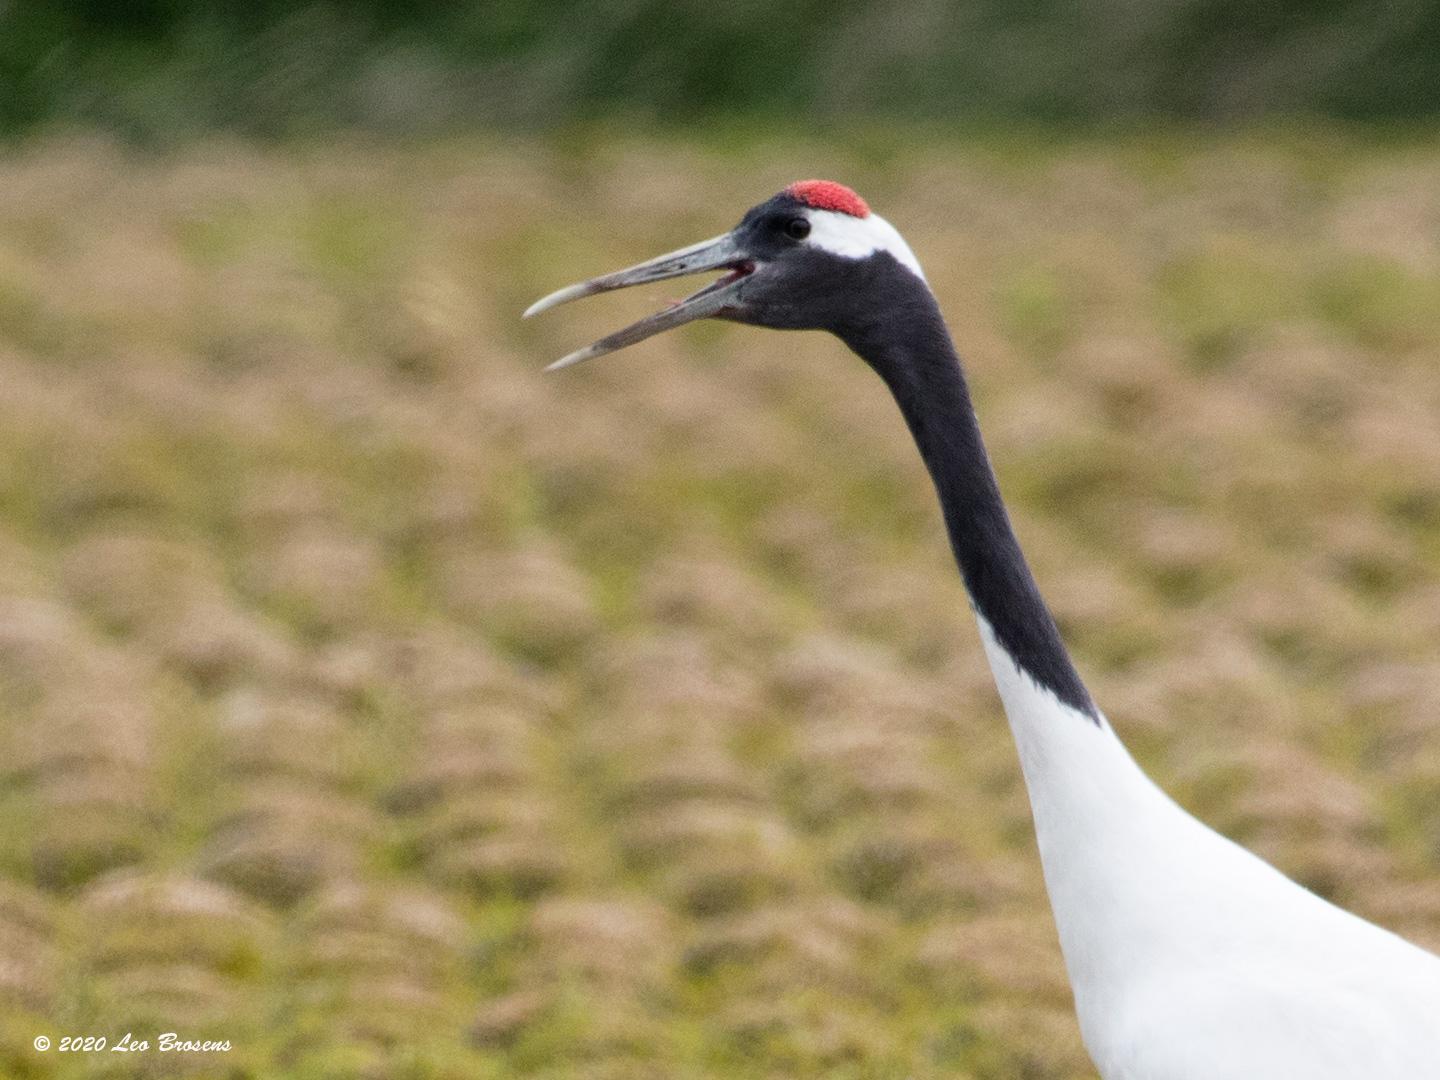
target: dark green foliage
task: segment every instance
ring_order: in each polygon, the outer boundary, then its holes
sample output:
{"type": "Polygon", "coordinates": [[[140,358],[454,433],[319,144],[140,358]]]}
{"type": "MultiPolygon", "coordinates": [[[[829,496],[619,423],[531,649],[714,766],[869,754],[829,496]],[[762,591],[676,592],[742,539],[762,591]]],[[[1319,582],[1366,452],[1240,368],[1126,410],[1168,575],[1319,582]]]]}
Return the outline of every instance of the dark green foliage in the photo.
{"type": "Polygon", "coordinates": [[[626,5],[580,0],[446,4],[433,0],[338,3],[268,0],[250,4],[156,0],[120,5],[62,0],[0,2],[0,130],[18,132],[49,122],[99,124],[142,138],[167,139],[210,128],[274,136],[347,127],[430,133],[478,126],[526,128],[617,115],[666,126],[736,116],[816,123],[861,117],[1086,124],[1135,120],[1216,121],[1277,115],[1389,120],[1432,117],[1440,107],[1440,4],[1373,5],[1351,0],[1256,6],[1233,0],[1184,0],[1160,6],[1108,0],[1054,0],[1022,5],[996,0],[947,5],[927,0],[767,3],[750,0],[638,0],[626,5]]]}

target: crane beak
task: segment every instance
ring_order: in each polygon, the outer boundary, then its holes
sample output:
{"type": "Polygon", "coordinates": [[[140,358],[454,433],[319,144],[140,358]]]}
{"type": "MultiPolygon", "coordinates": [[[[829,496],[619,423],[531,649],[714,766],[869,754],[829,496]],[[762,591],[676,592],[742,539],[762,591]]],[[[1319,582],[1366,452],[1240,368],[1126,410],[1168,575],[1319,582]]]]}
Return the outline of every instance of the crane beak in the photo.
{"type": "Polygon", "coordinates": [[[740,284],[754,271],[755,263],[739,246],[730,232],[675,251],[622,270],[561,289],[536,302],[523,314],[527,318],[570,301],[603,292],[721,269],[730,271],[717,280],[669,307],[549,364],[545,371],[554,371],[627,347],[667,330],[698,319],[720,316],[736,308],[740,284]]]}

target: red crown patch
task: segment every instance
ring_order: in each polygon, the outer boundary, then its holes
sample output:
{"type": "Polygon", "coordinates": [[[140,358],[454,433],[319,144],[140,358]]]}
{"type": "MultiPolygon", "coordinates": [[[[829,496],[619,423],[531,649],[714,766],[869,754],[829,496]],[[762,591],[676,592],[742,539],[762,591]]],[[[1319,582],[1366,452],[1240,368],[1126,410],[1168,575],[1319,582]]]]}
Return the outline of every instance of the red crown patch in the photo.
{"type": "Polygon", "coordinates": [[[797,182],[787,187],[786,192],[812,208],[840,212],[859,218],[869,216],[869,208],[865,200],[852,190],[838,182],[812,179],[797,182]]]}

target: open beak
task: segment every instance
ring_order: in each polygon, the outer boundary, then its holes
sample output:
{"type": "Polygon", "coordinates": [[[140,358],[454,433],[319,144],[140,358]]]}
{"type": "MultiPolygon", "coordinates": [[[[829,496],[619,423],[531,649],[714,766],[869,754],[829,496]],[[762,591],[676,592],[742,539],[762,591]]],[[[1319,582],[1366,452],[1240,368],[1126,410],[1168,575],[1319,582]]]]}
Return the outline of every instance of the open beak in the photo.
{"type": "Polygon", "coordinates": [[[669,307],[568,355],[549,365],[545,371],[558,370],[632,345],[662,332],[695,320],[720,315],[736,307],[740,285],[755,268],[755,263],[740,248],[730,232],[625,269],[559,290],[534,303],[524,314],[527,318],[564,303],[598,293],[720,269],[730,271],[719,279],[669,307]]]}

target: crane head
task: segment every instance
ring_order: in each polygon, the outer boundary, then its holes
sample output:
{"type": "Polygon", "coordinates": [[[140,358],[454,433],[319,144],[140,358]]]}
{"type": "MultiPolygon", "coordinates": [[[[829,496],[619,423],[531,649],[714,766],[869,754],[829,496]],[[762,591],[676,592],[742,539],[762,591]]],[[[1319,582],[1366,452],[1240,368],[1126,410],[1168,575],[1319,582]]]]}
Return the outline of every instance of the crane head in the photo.
{"type": "Polygon", "coordinates": [[[682,300],[551,364],[546,370],[558,369],[618,350],[685,323],[708,317],[780,329],[819,329],[840,333],[862,321],[876,305],[893,305],[907,292],[926,288],[919,263],[899,233],[851,189],[833,181],[809,180],[795,183],[749,210],[731,231],[618,271],[564,288],[536,302],[524,313],[528,317],[570,301],[602,292],[718,270],[722,276],[682,300]]]}

